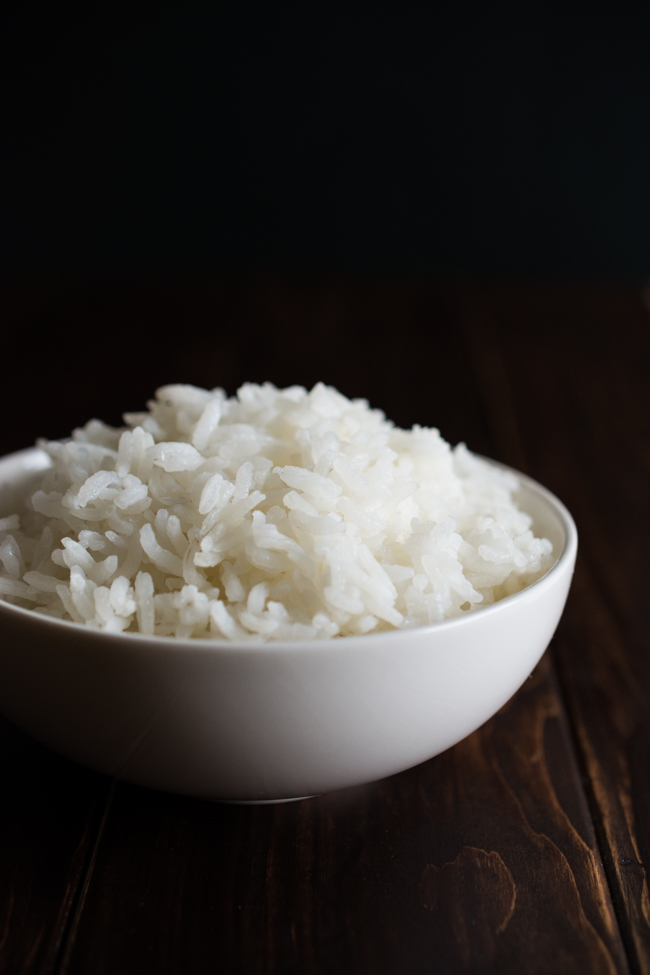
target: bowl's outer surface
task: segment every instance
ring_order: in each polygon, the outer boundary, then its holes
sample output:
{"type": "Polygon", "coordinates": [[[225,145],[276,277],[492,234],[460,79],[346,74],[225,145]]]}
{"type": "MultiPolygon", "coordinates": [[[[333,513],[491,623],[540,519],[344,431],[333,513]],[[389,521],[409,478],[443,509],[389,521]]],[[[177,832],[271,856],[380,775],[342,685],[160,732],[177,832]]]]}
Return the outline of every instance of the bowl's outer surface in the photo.
{"type": "MultiPolygon", "coordinates": [[[[533,515],[536,532],[551,538],[560,558],[545,577],[522,592],[465,617],[419,629],[312,643],[231,646],[207,641],[110,634],[54,620],[0,602],[0,709],[21,728],[68,757],[119,778],[160,789],[219,799],[258,801],[316,794],[380,778],[422,762],[459,741],[493,715],[526,679],[548,645],[564,607],[575,562],[577,537],[570,515],[550,493],[523,476],[519,504],[533,515]]],[[[7,514],[16,497],[15,481],[37,463],[32,450],[0,460],[0,514],[7,514]]]]}

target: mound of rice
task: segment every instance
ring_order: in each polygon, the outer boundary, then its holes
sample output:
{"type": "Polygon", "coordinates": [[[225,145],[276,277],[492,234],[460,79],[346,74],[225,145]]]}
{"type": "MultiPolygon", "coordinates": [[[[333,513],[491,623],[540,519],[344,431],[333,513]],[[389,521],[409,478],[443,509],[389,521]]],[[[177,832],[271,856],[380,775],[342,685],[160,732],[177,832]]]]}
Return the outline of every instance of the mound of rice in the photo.
{"type": "Polygon", "coordinates": [[[246,384],[229,400],[220,388],[210,391],[183,384],[161,387],[145,413],[125,414],[126,429],[115,429],[93,419],[64,442],[38,442],[53,461],[40,487],[27,502],[25,515],[0,519],[0,596],[37,612],[109,631],[247,641],[320,639],[420,626],[476,610],[525,587],[544,573],[551,564],[551,542],[533,537],[530,517],[512,502],[518,479],[472,455],[462,443],[452,450],[435,428],[398,429],[363,399],[351,400],[320,383],[311,390],[246,384]]]}

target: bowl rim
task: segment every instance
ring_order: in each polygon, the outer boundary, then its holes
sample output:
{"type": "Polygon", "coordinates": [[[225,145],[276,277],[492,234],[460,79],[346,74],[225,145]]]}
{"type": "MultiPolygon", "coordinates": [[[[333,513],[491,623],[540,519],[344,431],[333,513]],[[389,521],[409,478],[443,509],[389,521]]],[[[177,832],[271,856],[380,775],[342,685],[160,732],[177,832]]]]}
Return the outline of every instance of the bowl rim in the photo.
{"type": "MultiPolygon", "coordinates": [[[[502,462],[476,454],[492,465],[515,475],[521,484],[543,499],[559,518],[564,530],[564,547],[548,570],[538,579],[521,590],[473,612],[421,626],[357,635],[309,640],[283,641],[264,641],[253,639],[241,642],[205,637],[181,638],[169,635],[144,634],[139,632],[115,632],[94,628],[78,622],[48,616],[8,602],[0,596],[0,628],[2,613],[17,614],[33,625],[69,629],[77,635],[115,647],[121,643],[132,652],[137,648],[169,652],[175,649],[207,653],[237,653],[312,652],[316,649],[368,648],[384,645],[389,641],[415,635],[430,636],[462,626],[476,625],[480,620],[508,610],[514,603],[533,598],[554,583],[558,575],[570,564],[572,572],[578,545],[578,533],[574,519],[566,507],[555,494],[531,477],[502,462]]],[[[31,447],[0,457],[0,463],[18,457],[41,452],[41,447],[31,447]]]]}

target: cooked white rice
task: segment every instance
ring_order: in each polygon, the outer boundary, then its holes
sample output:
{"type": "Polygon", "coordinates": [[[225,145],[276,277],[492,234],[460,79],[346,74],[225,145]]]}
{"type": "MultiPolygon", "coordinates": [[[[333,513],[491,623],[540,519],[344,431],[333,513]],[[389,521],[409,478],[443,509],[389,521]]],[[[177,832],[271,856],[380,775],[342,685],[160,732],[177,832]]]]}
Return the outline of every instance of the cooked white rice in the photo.
{"type": "Polygon", "coordinates": [[[462,443],[452,450],[435,428],[398,429],[363,399],[349,400],[336,390],[319,383],[309,392],[298,386],[280,390],[270,384],[245,384],[234,397],[184,384],[159,388],[146,413],[125,414],[126,429],[114,429],[93,419],[64,442],[38,442],[53,460],[41,486],[26,503],[26,514],[0,519],[0,595],[8,601],[40,613],[111,631],[241,641],[320,639],[420,626],[471,612],[524,588],[546,571],[551,563],[551,542],[533,536],[530,517],[513,503],[517,478],[472,455],[462,443]]]}

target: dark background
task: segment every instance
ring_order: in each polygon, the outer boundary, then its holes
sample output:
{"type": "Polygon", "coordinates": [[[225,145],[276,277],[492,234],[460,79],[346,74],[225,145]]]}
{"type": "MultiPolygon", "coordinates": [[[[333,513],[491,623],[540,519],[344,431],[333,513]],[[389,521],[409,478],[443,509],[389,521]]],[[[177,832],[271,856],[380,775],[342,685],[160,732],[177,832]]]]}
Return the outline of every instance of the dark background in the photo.
{"type": "Polygon", "coordinates": [[[440,277],[505,276],[579,278],[645,275],[650,268],[650,9],[647,4],[427,4],[423,3],[157,4],[147,10],[120,2],[81,5],[21,4],[2,30],[10,69],[4,139],[11,177],[4,183],[1,258],[4,276],[225,272],[414,274],[440,277]]]}
{"type": "MultiPolygon", "coordinates": [[[[234,391],[244,381],[310,385],[321,379],[351,396],[365,396],[399,425],[434,424],[452,442],[467,438],[463,339],[457,292],[482,282],[538,286],[642,281],[650,271],[650,5],[512,5],[348,4],[158,4],[149,9],[118,2],[82,5],[24,4],[6,14],[2,32],[9,70],[3,136],[7,167],[0,224],[0,306],[6,363],[2,392],[13,416],[0,435],[2,453],[33,443],[37,436],[61,437],[93,415],[118,425],[123,411],[141,409],[158,385],[179,381],[234,391]]],[[[595,339],[605,327],[595,318],[569,315],[560,328],[595,339]]],[[[558,330],[557,314],[550,312],[534,324],[529,314],[516,334],[525,345],[531,329],[558,330]]],[[[469,446],[484,451],[486,441],[478,436],[469,446]]]]}

